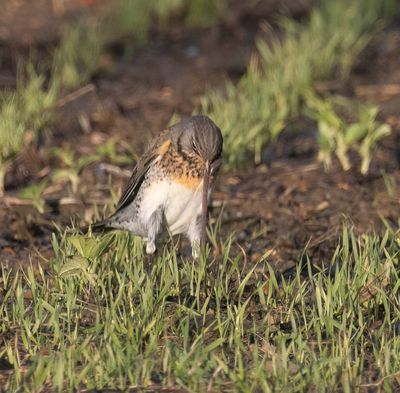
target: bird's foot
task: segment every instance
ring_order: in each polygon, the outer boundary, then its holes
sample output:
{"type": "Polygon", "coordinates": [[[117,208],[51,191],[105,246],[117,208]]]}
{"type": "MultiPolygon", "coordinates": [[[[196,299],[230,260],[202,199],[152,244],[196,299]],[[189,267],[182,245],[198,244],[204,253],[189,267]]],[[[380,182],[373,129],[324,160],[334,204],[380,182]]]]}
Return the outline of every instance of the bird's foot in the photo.
{"type": "Polygon", "coordinates": [[[147,242],[146,247],[146,254],[154,254],[156,250],[156,247],[155,242],[147,242]]]}

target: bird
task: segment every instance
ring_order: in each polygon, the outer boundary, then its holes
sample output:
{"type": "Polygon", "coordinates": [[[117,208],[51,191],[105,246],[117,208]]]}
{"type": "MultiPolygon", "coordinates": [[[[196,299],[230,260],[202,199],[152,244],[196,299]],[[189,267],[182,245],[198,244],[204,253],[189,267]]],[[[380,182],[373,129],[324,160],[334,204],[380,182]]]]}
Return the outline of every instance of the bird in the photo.
{"type": "Polygon", "coordinates": [[[154,254],[156,250],[156,240],[166,231],[173,235],[184,234],[191,242],[192,256],[198,259],[201,248],[205,244],[207,212],[207,207],[211,192],[211,188],[222,163],[223,137],[219,128],[208,116],[196,115],[187,118],[162,131],[151,143],[143,155],[136,164],[113,214],[104,220],[91,225],[94,231],[110,229],[125,230],[140,237],[146,242],[146,254],[154,254]]]}

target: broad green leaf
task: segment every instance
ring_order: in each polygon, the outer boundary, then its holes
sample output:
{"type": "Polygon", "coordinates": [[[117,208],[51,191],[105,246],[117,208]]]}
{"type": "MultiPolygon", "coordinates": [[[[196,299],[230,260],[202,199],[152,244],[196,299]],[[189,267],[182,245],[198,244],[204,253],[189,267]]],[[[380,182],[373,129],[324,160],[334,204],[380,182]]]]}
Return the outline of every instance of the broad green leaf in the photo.
{"type": "Polygon", "coordinates": [[[359,141],[364,138],[368,131],[368,129],[366,125],[362,123],[357,123],[350,125],[347,129],[345,135],[345,141],[346,145],[351,145],[356,142],[359,141]]]}
{"type": "Polygon", "coordinates": [[[68,242],[72,244],[80,255],[85,258],[90,259],[88,260],[101,256],[105,252],[113,238],[113,233],[103,237],[89,238],[82,236],[72,236],[68,238],[68,242]]]}
{"type": "Polygon", "coordinates": [[[59,277],[70,277],[74,275],[81,273],[79,272],[84,272],[86,273],[89,266],[89,264],[86,258],[79,256],[75,256],[68,258],[67,262],[63,265],[58,273],[59,277]]]}

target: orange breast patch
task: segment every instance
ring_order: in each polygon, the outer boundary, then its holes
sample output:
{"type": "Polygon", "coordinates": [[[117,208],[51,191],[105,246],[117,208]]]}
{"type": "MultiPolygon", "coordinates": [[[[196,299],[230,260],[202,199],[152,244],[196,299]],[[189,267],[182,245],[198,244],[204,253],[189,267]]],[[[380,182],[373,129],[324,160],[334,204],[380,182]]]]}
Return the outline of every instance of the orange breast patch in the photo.
{"type": "Polygon", "coordinates": [[[196,189],[199,185],[201,183],[202,179],[197,177],[181,176],[174,176],[173,179],[176,182],[184,186],[185,187],[192,189],[196,189]]]}

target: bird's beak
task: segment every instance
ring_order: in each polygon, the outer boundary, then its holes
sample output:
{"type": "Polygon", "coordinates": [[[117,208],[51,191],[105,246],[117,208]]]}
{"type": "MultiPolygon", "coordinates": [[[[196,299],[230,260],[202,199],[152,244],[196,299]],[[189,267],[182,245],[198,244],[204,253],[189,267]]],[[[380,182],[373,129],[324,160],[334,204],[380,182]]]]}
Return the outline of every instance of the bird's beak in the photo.
{"type": "Polygon", "coordinates": [[[201,236],[200,243],[201,249],[205,249],[204,248],[206,241],[206,228],[207,224],[208,196],[209,183],[210,179],[210,175],[212,168],[209,161],[206,161],[203,183],[202,198],[202,205],[201,228],[201,236]]]}
{"type": "Polygon", "coordinates": [[[210,165],[210,174],[213,175],[218,172],[218,171],[222,164],[222,159],[221,158],[214,160],[210,165]]]}

